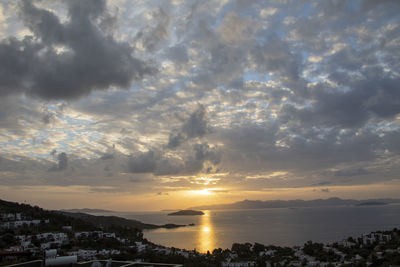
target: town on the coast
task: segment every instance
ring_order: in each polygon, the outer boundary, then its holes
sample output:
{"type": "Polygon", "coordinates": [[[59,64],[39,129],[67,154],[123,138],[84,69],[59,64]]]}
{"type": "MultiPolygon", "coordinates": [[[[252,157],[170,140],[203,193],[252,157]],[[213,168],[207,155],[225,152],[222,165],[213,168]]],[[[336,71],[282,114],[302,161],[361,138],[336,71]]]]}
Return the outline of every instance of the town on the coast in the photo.
{"type": "Polygon", "coordinates": [[[350,237],[341,241],[325,244],[308,241],[303,246],[287,247],[248,243],[242,244],[234,243],[230,249],[224,249],[218,248],[203,254],[197,251],[162,246],[154,244],[143,237],[142,226],[133,221],[132,226],[128,220],[112,216],[97,217],[97,225],[89,215],[69,216],[67,212],[49,211],[28,205],[9,202],[0,200],[0,265],[31,266],[169,266],[220,266],[224,267],[279,266],[400,266],[400,229],[373,232],[357,237],[350,237]]]}

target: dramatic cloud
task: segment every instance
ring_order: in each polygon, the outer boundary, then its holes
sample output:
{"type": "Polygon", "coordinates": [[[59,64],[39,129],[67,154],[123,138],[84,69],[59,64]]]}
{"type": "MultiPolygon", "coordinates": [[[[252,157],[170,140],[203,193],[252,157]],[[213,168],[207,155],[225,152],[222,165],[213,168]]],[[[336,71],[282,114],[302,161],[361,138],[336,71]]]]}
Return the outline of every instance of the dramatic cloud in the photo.
{"type": "Polygon", "coordinates": [[[182,141],[190,139],[197,137],[203,137],[207,133],[208,129],[207,124],[206,111],[204,106],[199,106],[199,108],[192,113],[189,118],[185,121],[180,130],[176,131],[170,134],[169,138],[168,147],[171,148],[175,148],[180,145],[182,141]]]}
{"type": "Polygon", "coordinates": [[[38,96],[45,99],[71,99],[87,95],[93,90],[99,90],[106,89],[112,86],[128,88],[134,79],[141,79],[145,74],[154,73],[153,69],[137,58],[133,57],[133,50],[129,43],[116,40],[106,29],[110,15],[107,10],[105,1],[66,1],[68,8],[68,16],[69,20],[63,23],[55,13],[35,6],[33,1],[21,1],[19,6],[21,18],[24,24],[34,35],[27,35],[21,40],[11,37],[4,40],[0,43],[0,59],[2,63],[0,67],[0,95],[4,95],[22,92],[28,94],[38,96]]]}
{"type": "Polygon", "coordinates": [[[246,196],[271,197],[278,192],[305,192],[305,197],[347,196],[354,193],[354,197],[369,193],[381,196],[399,189],[400,155],[400,2],[392,0],[378,1],[293,0],[283,1],[159,1],[58,1],[17,1],[5,0],[0,2],[0,118],[0,187],[17,185],[69,187],[91,193],[113,194],[118,191],[130,194],[147,194],[153,198],[179,199],[187,192],[197,190],[226,202],[246,196]],[[365,189],[373,186],[387,189],[381,191],[365,189]]]}
{"type": "Polygon", "coordinates": [[[362,168],[358,168],[360,169],[352,170],[353,169],[347,170],[340,170],[335,172],[335,176],[350,176],[365,175],[369,172],[362,168]]]}
{"type": "Polygon", "coordinates": [[[149,152],[139,154],[136,156],[131,156],[131,157],[128,164],[128,171],[134,173],[145,173],[152,172],[155,170],[158,156],[152,151],[147,151],[149,152]]]}
{"type": "Polygon", "coordinates": [[[64,152],[62,152],[57,155],[58,164],[53,166],[53,167],[48,170],[52,171],[62,171],[67,169],[68,165],[68,158],[66,153],[64,152]]]}

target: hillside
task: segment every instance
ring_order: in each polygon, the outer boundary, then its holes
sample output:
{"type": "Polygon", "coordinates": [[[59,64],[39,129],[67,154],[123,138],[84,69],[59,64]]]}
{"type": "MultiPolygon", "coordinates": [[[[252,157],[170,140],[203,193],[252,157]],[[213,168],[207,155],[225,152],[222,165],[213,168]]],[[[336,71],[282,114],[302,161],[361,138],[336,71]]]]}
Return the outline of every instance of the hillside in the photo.
{"type": "Polygon", "coordinates": [[[59,211],[52,211],[43,209],[39,207],[26,204],[22,204],[0,200],[0,213],[21,213],[30,218],[37,219],[48,219],[52,222],[46,225],[40,226],[49,231],[58,230],[63,226],[69,225],[73,227],[75,231],[82,231],[103,229],[119,227],[120,228],[134,228],[140,230],[162,228],[173,228],[182,227],[186,225],[178,225],[172,224],[160,225],[148,224],[115,216],[97,216],[84,213],[75,213],[59,211]]]}
{"type": "Polygon", "coordinates": [[[94,225],[98,227],[109,227],[115,225],[123,227],[131,227],[136,228],[142,230],[146,229],[169,228],[183,227],[187,225],[181,225],[169,224],[161,225],[147,224],[139,221],[127,219],[115,216],[97,216],[84,213],[78,213],[62,212],[67,216],[73,217],[74,218],[81,219],[94,225]]]}
{"type": "Polygon", "coordinates": [[[37,206],[33,206],[26,204],[19,204],[19,203],[0,200],[0,213],[21,213],[28,219],[43,219],[41,220],[49,219],[51,223],[47,224],[41,224],[35,229],[38,231],[55,231],[60,229],[64,226],[68,225],[73,227],[76,231],[98,230],[98,228],[89,222],[81,219],[67,216],[57,211],[52,211],[43,209],[37,206]]]}

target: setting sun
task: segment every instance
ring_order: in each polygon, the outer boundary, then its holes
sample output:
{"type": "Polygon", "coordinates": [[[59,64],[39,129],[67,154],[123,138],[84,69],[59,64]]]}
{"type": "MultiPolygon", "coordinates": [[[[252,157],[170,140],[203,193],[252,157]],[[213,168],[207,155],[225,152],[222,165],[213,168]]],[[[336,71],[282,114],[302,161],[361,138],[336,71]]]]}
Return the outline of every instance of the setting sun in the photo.
{"type": "Polygon", "coordinates": [[[212,192],[208,189],[205,189],[201,190],[197,190],[191,191],[194,193],[198,195],[203,195],[207,196],[212,195],[212,192]]]}

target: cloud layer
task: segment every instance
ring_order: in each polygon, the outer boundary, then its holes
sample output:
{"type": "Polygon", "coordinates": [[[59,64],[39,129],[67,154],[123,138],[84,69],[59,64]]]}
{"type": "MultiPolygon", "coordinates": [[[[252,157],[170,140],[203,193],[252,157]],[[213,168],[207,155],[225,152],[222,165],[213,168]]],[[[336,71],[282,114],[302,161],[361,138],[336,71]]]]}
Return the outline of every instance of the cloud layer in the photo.
{"type": "Polygon", "coordinates": [[[65,1],[66,5],[68,20],[63,24],[55,13],[44,9],[37,8],[32,1],[20,1],[18,8],[19,16],[25,26],[33,35],[26,35],[21,41],[11,36],[0,43],[0,59],[3,63],[0,72],[0,93],[4,95],[22,92],[31,95],[38,96],[44,99],[72,99],[87,95],[93,90],[104,90],[113,86],[121,88],[129,88],[133,80],[142,78],[146,74],[150,74],[155,71],[142,61],[134,57],[132,46],[126,42],[117,41],[112,34],[111,15],[107,12],[105,1],[85,1],[84,3],[75,1],[65,1]]]}
{"type": "Polygon", "coordinates": [[[397,180],[400,167],[400,55],[400,5],[398,1],[298,1],[154,1],[134,2],[119,1],[38,1],[2,2],[0,54],[0,140],[3,149],[0,153],[1,186],[30,185],[107,186],[106,191],[125,190],[135,193],[150,192],[154,195],[172,197],[167,192],[215,187],[215,192],[252,191],[265,191],[273,188],[318,187],[315,191],[328,195],[339,191],[329,188],[335,186],[358,186],[397,180]]]}

